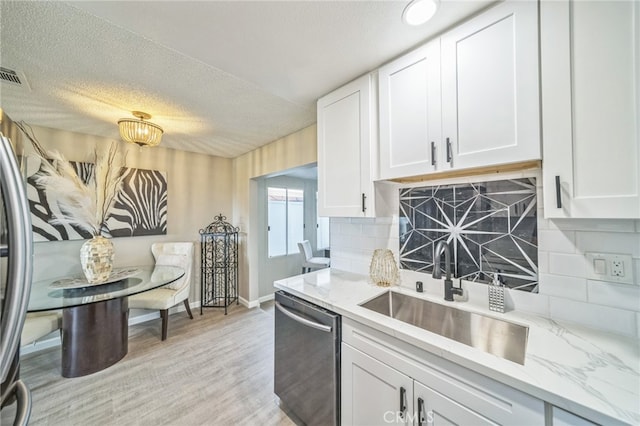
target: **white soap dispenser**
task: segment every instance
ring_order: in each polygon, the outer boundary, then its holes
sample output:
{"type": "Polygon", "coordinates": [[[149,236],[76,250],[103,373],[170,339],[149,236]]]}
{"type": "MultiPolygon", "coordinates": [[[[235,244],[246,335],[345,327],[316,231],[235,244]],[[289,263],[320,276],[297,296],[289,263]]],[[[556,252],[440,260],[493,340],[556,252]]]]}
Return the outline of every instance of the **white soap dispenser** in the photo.
{"type": "Polygon", "coordinates": [[[493,282],[488,286],[489,304],[489,308],[491,311],[503,313],[505,312],[504,295],[504,287],[501,281],[499,272],[493,273],[493,282]]]}

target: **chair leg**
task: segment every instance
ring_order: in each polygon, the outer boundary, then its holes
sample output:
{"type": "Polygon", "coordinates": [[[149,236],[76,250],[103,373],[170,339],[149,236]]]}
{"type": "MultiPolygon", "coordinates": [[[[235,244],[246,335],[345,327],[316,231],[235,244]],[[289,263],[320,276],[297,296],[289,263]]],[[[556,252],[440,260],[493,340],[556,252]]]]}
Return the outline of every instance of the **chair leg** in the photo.
{"type": "Polygon", "coordinates": [[[188,312],[190,319],[193,319],[193,316],[189,305],[188,298],[184,300],[184,304],[187,312],[188,312]]]}
{"type": "Polygon", "coordinates": [[[160,310],[160,314],[162,319],[162,336],[161,340],[163,341],[166,340],[167,336],[168,320],[168,309],[163,309],[165,310],[160,310]]]}

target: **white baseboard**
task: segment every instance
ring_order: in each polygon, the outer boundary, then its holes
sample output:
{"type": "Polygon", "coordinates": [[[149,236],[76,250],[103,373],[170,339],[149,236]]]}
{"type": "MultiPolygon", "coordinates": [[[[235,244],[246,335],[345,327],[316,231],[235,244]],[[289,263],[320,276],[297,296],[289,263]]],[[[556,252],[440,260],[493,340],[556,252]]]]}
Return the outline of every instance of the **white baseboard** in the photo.
{"type": "Polygon", "coordinates": [[[130,317],[128,321],[128,325],[130,326],[142,323],[156,319],[160,318],[160,314],[159,311],[154,311],[149,313],[140,315],[136,315],[135,317],[130,317]]]}
{"type": "MultiPolygon", "coordinates": [[[[33,343],[20,348],[20,354],[25,355],[41,351],[52,347],[61,346],[61,340],[59,332],[55,332],[51,334],[52,337],[41,339],[33,343]]],[[[128,325],[130,326],[161,318],[160,317],[159,311],[153,311],[148,313],[129,318],[128,325]]],[[[169,315],[176,313],[186,311],[186,310],[183,302],[169,310],[169,315]]],[[[198,301],[189,304],[192,311],[200,307],[200,302],[198,301]]]]}
{"type": "Polygon", "coordinates": [[[250,309],[254,308],[259,306],[259,300],[257,300],[249,301],[241,297],[239,297],[239,300],[242,305],[250,309]]]}
{"type": "Polygon", "coordinates": [[[275,293],[271,293],[271,294],[264,296],[260,297],[258,300],[259,304],[261,304],[275,299],[275,293]]]}
{"type": "Polygon", "coordinates": [[[244,306],[250,309],[261,306],[260,305],[260,304],[274,299],[276,294],[272,293],[268,295],[266,295],[261,297],[256,300],[249,301],[241,297],[239,299],[240,303],[244,306]]]}
{"type": "MultiPolygon", "coordinates": [[[[28,345],[20,347],[20,356],[25,355],[37,352],[57,346],[61,346],[61,338],[58,332],[54,337],[39,340],[28,345]]],[[[51,336],[54,336],[52,333],[51,336]]]]}
{"type": "MultiPolygon", "coordinates": [[[[128,325],[130,326],[142,323],[156,319],[160,318],[160,314],[158,310],[156,310],[148,313],[134,316],[129,318],[128,325]]],[[[187,311],[183,303],[179,303],[179,304],[169,309],[169,315],[180,312],[187,311]]],[[[188,303],[192,311],[200,307],[200,301],[188,303]]],[[[143,311],[148,311],[147,309],[143,311]]]]}

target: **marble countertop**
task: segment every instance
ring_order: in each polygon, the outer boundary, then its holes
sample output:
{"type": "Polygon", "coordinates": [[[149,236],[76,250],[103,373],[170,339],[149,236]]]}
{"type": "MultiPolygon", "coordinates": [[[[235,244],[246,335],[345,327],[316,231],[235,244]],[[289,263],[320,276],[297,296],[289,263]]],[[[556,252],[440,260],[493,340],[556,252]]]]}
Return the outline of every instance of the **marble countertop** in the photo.
{"type": "Polygon", "coordinates": [[[615,421],[631,424],[640,424],[640,341],[578,326],[559,323],[549,319],[515,311],[500,314],[467,302],[447,302],[439,295],[419,293],[404,287],[393,287],[393,291],[408,294],[442,304],[450,304],[458,308],[476,312],[528,326],[529,332],[525,362],[521,365],[358,306],[361,303],[389,290],[367,283],[367,276],[331,269],[325,269],[276,281],[275,287],[405,341],[418,347],[597,423],[611,424],[615,421]]]}

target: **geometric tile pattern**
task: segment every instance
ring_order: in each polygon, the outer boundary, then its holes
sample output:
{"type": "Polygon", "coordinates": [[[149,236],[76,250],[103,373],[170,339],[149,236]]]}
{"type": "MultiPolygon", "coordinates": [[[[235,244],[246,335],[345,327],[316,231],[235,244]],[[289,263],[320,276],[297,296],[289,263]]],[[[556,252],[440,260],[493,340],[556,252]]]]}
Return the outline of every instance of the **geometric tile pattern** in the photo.
{"type": "MultiPolygon", "coordinates": [[[[449,245],[452,261],[452,273],[455,277],[476,282],[491,283],[495,273],[506,287],[537,293],[538,289],[537,210],[536,178],[519,179],[401,189],[399,213],[400,235],[400,266],[404,269],[432,273],[434,266],[434,248],[439,241],[444,240],[449,245]]],[[[444,272],[444,255],[436,266],[444,272]]]]}

